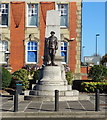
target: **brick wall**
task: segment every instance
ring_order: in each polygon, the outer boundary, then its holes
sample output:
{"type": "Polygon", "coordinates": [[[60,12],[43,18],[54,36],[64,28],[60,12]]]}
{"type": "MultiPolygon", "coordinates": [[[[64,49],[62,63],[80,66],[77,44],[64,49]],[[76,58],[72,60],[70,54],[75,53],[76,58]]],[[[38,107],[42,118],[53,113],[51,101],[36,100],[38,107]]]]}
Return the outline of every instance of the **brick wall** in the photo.
{"type": "Polygon", "coordinates": [[[88,74],[86,73],[88,73],[91,67],[83,66],[81,66],[81,74],[82,78],[80,79],[84,80],[88,80],[88,76],[87,78],[88,74]]]}
{"type": "Polygon", "coordinates": [[[10,54],[11,52],[10,57],[10,64],[12,68],[12,72],[13,72],[21,68],[22,68],[22,67],[24,64],[24,46],[23,41],[25,38],[25,3],[23,2],[12,2],[10,5],[10,23],[11,21],[10,26],[10,54]],[[19,22],[20,22],[18,27],[16,27],[16,22],[18,22],[14,20],[17,19],[15,20],[20,19],[19,22]],[[17,11],[19,10],[14,6],[20,7],[18,8],[23,7],[22,11],[17,11]],[[21,14],[21,18],[22,19],[18,18],[18,14],[19,15],[21,14]],[[16,15],[12,12],[16,11],[16,15]],[[18,12],[22,12],[20,13],[18,12]],[[20,6],[17,6],[18,5],[20,6]]]}
{"type": "Polygon", "coordinates": [[[76,48],[77,44],[76,39],[77,34],[76,33],[76,29],[77,25],[76,20],[77,17],[76,12],[77,11],[76,2],[70,2],[70,12],[69,16],[70,14],[69,19],[69,26],[70,24],[69,28],[70,34],[70,39],[73,38],[75,38],[75,40],[71,42],[70,41],[69,52],[69,57],[68,55],[69,59],[69,63],[68,63],[70,68],[72,72],[75,72],[76,66],[76,48]]]}

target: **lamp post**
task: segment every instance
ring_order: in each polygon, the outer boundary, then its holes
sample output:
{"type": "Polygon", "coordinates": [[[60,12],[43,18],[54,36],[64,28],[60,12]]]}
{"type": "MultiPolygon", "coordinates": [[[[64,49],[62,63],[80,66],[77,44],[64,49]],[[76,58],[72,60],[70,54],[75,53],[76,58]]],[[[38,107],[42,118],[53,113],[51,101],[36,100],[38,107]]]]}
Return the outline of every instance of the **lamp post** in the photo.
{"type": "Polygon", "coordinates": [[[97,55],[97,37],[101,35],[100,34],[96,34],[96,57],[97,55]]]}
{"type": "Polygon", "coordinates": [[[84,63],[84,50],[85,46],[82,46],[82,60],[84,63]]]}
{"type": "Polygon", "coordinates": [[[8,49],[7,50],[5,53],[5,56],[7,64],[7,67],[9,67],[9,57],[10,53],[8,49]]]}

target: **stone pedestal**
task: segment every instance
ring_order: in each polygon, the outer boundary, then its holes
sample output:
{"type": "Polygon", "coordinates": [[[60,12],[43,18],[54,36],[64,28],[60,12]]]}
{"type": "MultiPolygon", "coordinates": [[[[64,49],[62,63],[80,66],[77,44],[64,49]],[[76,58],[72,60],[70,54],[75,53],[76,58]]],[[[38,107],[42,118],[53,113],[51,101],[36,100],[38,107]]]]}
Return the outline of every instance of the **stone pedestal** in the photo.
{"type": "Polygon", "coordinates": [[[43,71],[43,79],[40,80],[39,84],[37,84],[36,89],[39,90],[43,91],[47,90],[48,91],[52,91],[53,93],[54,90],[65,91],[67,90],[67,86],[64,80],[65,79],[62,79],[61,67],[59,66],[46,66],[43,71]]]}
{"type": "Polygon", "coordinates": [[[68,100],[66,101],[78,100],[79,98],[79,91],[75,90],[72,90],[68,89],[67,79],[66,81],[65,76],[65,72],[63,68],[63,64],[62,66],[45,66],[43,72],[43,78],[38,82],[39,83],[35,85],[33,90],[30,91],[30,95],[34,95],[35,96],[35,100],[50,101],[54,101],[55,97],[55,90],[59,90],[59,95],[60,97],[59,100],[62,101],[68,100]]]}

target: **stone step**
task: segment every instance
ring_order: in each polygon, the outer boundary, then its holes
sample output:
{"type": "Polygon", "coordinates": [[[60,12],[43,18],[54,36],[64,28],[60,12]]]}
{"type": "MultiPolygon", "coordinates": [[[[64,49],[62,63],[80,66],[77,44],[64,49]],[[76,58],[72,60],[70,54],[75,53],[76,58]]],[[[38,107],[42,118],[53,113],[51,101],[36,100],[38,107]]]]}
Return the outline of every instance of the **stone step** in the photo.
{"type": "Polygon", "coordinates": [[[89,96],[85,94],[79,94],[79,100],[90,100],[90,96],[89,96]]]}
{"type": "MultiPolygon", "coordinates": [[[[47,101],[45,100],[52,101],[54,100],[55,92],[53,91],[41,91],[33,90],[29,90],[29,94],[27,96],[26,94],[24,98],[26,99],[24,100],[36,100],[39,101],[37,100],[43,101],[43,100],[47,101]]],[[[90,100],[90,96],[89,96],[85,94],[79,94],[79,91],[75,90],[70,90],[72,91],[61,91],[59,92],[60,100],[61,98],[63,102],[64,100],[67,101],[68,100],[69,101],[70,100],[72,101],[75,100],[73,101],[78,100],[90,100]]]]}
{"type": "MultiPolygon", "coordinates": [[[[55,101],[55,97],[53,96],[38,96],[31,95],[27,96],[24,96],[24,100],[38,101],[55,101]]],[[[78,101],[79,99],[79,97],[77,96],[67,96],[69,97],[64,96],[60,96],[59,99],[59,101],[78,101]]]]}
{"type": "MultiPolygon", "coordinates": [[[[37,101],[54,101],[55,98],[51,96],[38,96],[30,95],[28,96],[24,96],[24,100],[28,100],[37,101]]],[[[68,97],[64,96],[60,96],[59,100],[62,101],[72,101],[85,100],[90,100],[90,96],[84,95],[86,96],[66,96],[68,97]]]]}
{"type": "MultiPolygon", "coordinates": [[[[29,93],[29,95],[44,96],[42,95],[49,96],[55,96],[55,92],[53,91],[48,91],[44,90],[46,91],[35,90],[31,90],[29,93]]],[[[59,91],[59,95],[62,96],[79,96],[79,91],[75,90],[70,90],[72,91],[59,91]]]]}

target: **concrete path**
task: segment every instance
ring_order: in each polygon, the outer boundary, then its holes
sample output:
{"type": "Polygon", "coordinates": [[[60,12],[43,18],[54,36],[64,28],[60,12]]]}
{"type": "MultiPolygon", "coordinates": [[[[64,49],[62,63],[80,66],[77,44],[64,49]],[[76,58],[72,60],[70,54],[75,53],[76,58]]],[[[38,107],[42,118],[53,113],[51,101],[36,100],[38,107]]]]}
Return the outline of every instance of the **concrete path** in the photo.
{"type": "Polygon", "coordinates": [[[81,118],[87,117],[87,120],[91,117],[92,118],[99,118],[103,119],[105,117],[106,119],[107,111],[107,95],[100,95],[100,110],[99,112],[95,112],[95,98],[94,94],[90,95],[91,100],[87,100],[71,101],[60,101],[59,104],[59,112],[55,112],[54,109],[54,102],[49,102],[45,101],[41,102],[31,101],[30,100],[22,101],[19,102],[18,110],[19,111],[15,113],[13,112],[14,106],[14,104],[12,100],[8,100],[11,98],[9,97],[4,97],[2,98],[2,102],[0,106],[1,108],[2,117],[6,119],[6,115],[8,118],[14,116],[12,117],[18,118],[20,116],[21,118],[25,118],[27,115],[27,118],[32,118],[32,119],[29,120],[33,120],[33,118],[32,117],[38,118],[37,117],[41,120],[43,119],[38,117],[43,116],[49,117],[51,116],[56,117],[60,116],[59,119],[62,115],[63,119],[60,120],[64,120],[64,115],[67,119],[68,117],[73,118],[81,118]]]}

